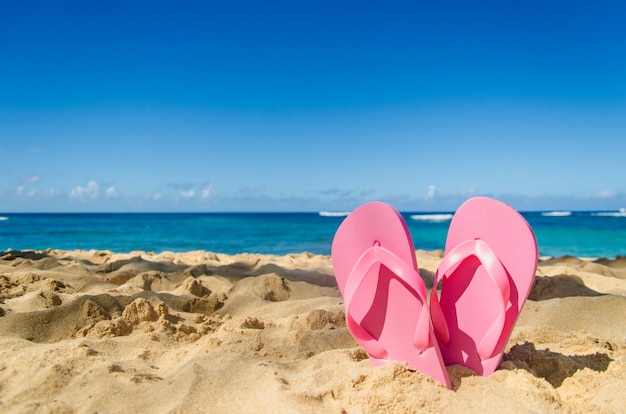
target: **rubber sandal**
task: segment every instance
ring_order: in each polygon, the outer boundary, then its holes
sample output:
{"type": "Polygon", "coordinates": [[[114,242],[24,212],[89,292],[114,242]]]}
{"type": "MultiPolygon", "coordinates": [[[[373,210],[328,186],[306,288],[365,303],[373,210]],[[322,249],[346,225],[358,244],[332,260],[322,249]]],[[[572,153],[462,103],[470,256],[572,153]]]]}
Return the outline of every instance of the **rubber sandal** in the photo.
{"type": "Polygon", "coordinates": [[[525,219],[511,207],[499,201],[484,197],[475,197],[463,203],[452,218],[447,238],[444,258],[438,267],[431,293],[430,309],[433,326],[446,365],[460,364],[473,370],[480,375],[487,376],[494,372],[499,365],[506,345],[519,315],[532,287],[538,259],[537,243],[533,231],[525,219]],[[440,297],[438,297],[436,286],[442,281],[440,297]]]}
{"type": "Polygon", "coordinates": [[[450,381],[430,321],[430,316],[427,304],[427,290],[418,272],[413,244],[404,219],[392,206],[379,202],[372,202],[359,207],[344,220],[337,231],[332,244],[332,261],[338,285],[344,299],[347,327],[354,338],[367,352],[373,365],[381,365],[391,361],[407,362],[410,367],[423,372],[450,388],[450,381]]]}

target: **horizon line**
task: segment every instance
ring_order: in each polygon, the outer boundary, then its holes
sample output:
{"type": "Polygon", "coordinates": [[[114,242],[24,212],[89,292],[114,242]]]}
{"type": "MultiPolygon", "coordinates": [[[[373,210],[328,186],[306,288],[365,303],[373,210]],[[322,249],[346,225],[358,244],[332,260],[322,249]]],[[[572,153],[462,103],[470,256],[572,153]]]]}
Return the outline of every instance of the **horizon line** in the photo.
{"type": "MultiPolygon", "coordinates": [[[[323,210],[281,211],[277,210],[275,211],[23,211],[19,212],[13,211],[0,212],[0,216],[8,215],[45,214],[140,214],[311,214],[330,213],[343,213],[348,214],[352,211],[344,210],[323,210]]],[[[616,209],[585,210],[581,209],[552,209],[530,210],[515,210],[521,213],[535,213],[558,212],[584,213],[589,212],[623,212],[624,208],[616,209]]],[[[398,210],[403,214],[428,213],[455,213],[456,210],[398,210]]]]}

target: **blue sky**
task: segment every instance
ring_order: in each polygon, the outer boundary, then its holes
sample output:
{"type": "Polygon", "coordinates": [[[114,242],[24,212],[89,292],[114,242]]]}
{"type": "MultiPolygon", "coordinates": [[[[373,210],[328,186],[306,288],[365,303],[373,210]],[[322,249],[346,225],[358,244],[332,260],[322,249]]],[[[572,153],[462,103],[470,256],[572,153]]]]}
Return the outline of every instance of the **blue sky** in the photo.
{"type": "Polygon", "coordinates": [[[0,4],[0,175],[0,211],[294,211],[351,210],[365,201],[384,200],[404,211],[451,211],[472,195],[492,195],[521,210],[592,209],[610,210],[626,207],[626,7],[623,2],[439,2],[243,1],[53,2],[20,1],[0,4]]]}

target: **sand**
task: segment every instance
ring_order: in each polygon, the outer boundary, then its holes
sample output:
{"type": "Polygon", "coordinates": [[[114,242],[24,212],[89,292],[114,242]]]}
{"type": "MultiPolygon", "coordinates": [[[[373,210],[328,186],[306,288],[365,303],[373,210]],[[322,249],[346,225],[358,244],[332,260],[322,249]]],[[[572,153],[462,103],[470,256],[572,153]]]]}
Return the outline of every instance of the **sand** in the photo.
{"type": "MultiPolygon", "coordinates": [[[[488,378],[479,377],[460,366],[447,367],[454,387],[450,390],[399,362],[373,368],[363,350],[356,344],[345,327],[342,299],[336,285],[329,256],[305,254],[281,256],[243,254],[231,256],[206,252],[116,254],[106,251],[0,251],[0,413],[125,413],[260,412],[285,413],[526,412],[607,413],[626,412],[626,258],[587,260],[571,257],[541,259],[535,284],[511,338],[499,369],[488,378]]],[[[416,252],[421,274],[429,289],[443,252],[416,252]]]]}

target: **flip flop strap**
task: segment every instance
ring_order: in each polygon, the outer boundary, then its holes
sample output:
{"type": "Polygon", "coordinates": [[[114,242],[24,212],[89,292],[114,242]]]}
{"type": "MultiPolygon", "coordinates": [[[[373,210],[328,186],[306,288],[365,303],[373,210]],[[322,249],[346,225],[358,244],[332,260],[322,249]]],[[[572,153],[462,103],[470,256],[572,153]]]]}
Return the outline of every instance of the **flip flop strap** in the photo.
{"type": "Polygon", "coordinates": [[[483,359],[489,358],[493,355],[500,338],[505,321],[506,313],[510,298],[510,284],[506,269],[487,243],[479,239],[464,241],[448,252],[438,267],[431,293],[431,301],[430,305],[433,327],[438,340],[444,344],[448,344],[450,340],[449,329],[442,310],[436,288],[440,280],[450,278],[456,272],[450,270],[455,270],[467,259],[474,257],[479,261],[494,284],[499,289],[502,308],[491,326],[477,345],[478,354],[483,359]]]}
{"type": "Polygon", "coordinates": [[[380,246],[373,246],[365,251],[358,260],[347,279],[344,291],[344,297],[346,308],[346,320],[351,332],[356,333],[361,344],[374,357],[384,359],[387,353],[383,346],[368,331],[361,327],[360,323],[373,306],[380,279],[378,277],[379,272],[373,272],[375,266],[384,266],[390,270],[395,278],[402,283],[405,288],[421,301],[424,306],[421,311],[415,328],[414,343],[420,353],[427,349],[430,343],[430,326],[429,313],[426,304],[427,293],[426,288],[414,266],[410,265],[392,252],[380,246]],[[362,284],[366,278],[374,277],[376,289],[361,289],[362,284]],[[357,303],[365,303],[365,306],[357,306],[357,303]],[[358,294],[359,299],[354,301],[358,294]]]}

